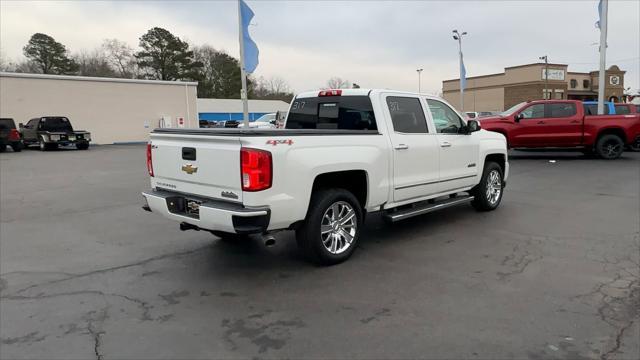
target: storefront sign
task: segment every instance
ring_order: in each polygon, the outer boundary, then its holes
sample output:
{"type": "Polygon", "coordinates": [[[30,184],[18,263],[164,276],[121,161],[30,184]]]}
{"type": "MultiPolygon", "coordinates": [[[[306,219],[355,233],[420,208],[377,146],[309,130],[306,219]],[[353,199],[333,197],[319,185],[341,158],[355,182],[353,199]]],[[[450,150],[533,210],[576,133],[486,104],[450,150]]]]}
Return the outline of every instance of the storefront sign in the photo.
{"type": "MultiPolygon", "coordinates": [[[[565,79],[565,71],[561,69],[548,69],[548,80],[557,80],[564,81],[565,79]]],[[[542,68],[542,77],[543,81],[545,79],[546,69],[542,68]]]]}

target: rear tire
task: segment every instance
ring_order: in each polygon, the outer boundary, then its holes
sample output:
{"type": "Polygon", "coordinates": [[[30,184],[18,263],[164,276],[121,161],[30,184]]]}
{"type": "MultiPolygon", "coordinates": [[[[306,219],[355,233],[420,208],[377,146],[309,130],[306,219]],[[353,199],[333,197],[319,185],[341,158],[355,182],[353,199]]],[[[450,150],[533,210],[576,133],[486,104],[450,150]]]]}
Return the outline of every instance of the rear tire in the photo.
{"type": "Polygon", "coordinates": [[[87,143],[79,143],[75,145],[78,150],[87,150],[89,148],[89,144],[87,143]]]}
{"type": "Polygon", "coordinates": [[[24,146],[21,142],[14,142],[16,143],[12,143],[11,146],[14,152],[21,152],[24,146]]]}
{"type": "Polygon", "coordinates": [[[492,162],[487,162],[484,167],[482,177],[480,183],[469,192],[475,197],[471,204],[477,211],[491,211],[496,209],[499,205],[502,199],[504,186],[503,176],[503,171],[499,164],[492,162]]]}
{"type": "Polygon", "coordinates": [[[624,143],[622,139],[618,136],[613,134],[605,134],[598,139],[596,143],[595,150],[596,154],[601,158],[607,160],[611,160],[619,158],[622,154],[624,150],[624,143]]]}
{"type": "Polygon", "coordinates": [[[0,144],[0,152],[2,152],[6,151],[6,144],[2,144],[1,146],[0,144]]]}
{"type": "Polygon", "coordinates": [[[340,263],[346,260],[352,255],[356,248],[362,227],[363,219],[363,211],[359,202],[351,192],[343,189],[326,189],[313,192],[307,216],[301,227],[296,230],[296,238],[298,245],[309,260],[320,265],[332,265],[340,263]]]}

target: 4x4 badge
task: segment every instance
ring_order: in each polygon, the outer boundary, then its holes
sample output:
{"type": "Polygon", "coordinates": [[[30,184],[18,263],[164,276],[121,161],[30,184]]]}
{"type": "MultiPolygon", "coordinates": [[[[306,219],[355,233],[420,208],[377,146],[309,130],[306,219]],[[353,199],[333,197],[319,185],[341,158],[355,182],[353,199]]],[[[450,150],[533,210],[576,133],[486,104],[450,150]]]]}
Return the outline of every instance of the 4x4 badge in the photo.
{"type": "Polygon", "coordinates": [[[197,172],[198,168],[199,167],[195,167],[191,165],[193,164],[186,164],[181,167],[181,170],[185,172],[190,175],[197,172]]]}

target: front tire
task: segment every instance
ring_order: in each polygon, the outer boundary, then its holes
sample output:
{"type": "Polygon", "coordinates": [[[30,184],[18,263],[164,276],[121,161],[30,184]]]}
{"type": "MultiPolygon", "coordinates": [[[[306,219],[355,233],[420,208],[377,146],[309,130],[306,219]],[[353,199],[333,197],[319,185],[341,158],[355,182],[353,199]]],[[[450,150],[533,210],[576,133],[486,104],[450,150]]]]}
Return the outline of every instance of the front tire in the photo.
{"type": "Polygon", "coordinates": [[[351,192],[343,189],[328,189],[316,191],[312,196],[307,216],[302,226],[296,230],[296,237],[299,246],[309,260],[320,265],[332,265],[340,263],[346,260],[352,255],[356,248],[362,227],[363,219],[363,211],[359,202],[351,192]]]}
{"type": "Polygon", "coordinates": [[[499,205],[502,199],[504,186],[503,176],[503,170],[500,165],[494,162],[487,162],[484,168],[482,178],[480,182],[470,193],[475,197],[471,204],[477,211],[491,211],[496,209],[499,205]]]}
{"type": "Polygon", "coordinates": [[[607,134],[600,137],[596,143],[595,150],[598,156],[603,159],[607,160],[611,160],[619,158],[622,154],[624,150],[624,143],[622,139],[618,136],[613,134],[607,134]]]}
{"type": "Polygon", "coordinates": [[[77,143],[76,146],[77,149],[80,150],[87,150],[89,148],[89,144],[87,143],[77,143]]]}

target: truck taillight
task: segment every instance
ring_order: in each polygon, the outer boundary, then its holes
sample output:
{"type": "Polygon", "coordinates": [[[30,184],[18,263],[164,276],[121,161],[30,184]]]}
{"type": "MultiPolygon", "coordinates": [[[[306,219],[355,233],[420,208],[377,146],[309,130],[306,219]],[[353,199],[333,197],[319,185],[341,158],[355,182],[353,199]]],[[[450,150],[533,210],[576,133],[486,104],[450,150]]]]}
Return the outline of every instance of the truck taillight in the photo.
{"type": "Polygon", "coordinates": [[[20,139],[20,134],[17,129],[11,129],[9,133],[8,140],[11,141],[19,141],[20,139]]]}
{"type": "Polygon", "coordinates": [[[342,91],[341,89],[337,89],[335,90],[323,90],[319,92],[318,97],[335,96],[340,96],[342,95],[342,91]]]}
{"type": "Polygon", "coordinates": [[[271,153],[267,151],[249,148],[241,148],[241,171],[242,191],[260,191],[270,188],[272,184],[272,157],[271,153]]]}
{"type": "Polygon", "coordinates": [[[154,177],[153,165],[152,160],[152,148],[151,143],[148,143],[147,146],[147,166],[148,172],[151,177],[154,177]]]}

